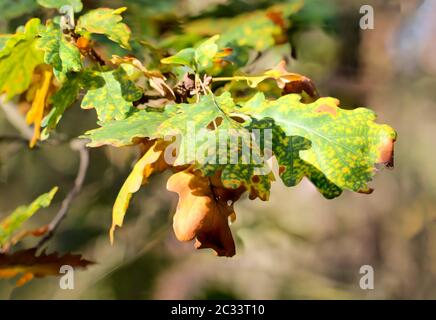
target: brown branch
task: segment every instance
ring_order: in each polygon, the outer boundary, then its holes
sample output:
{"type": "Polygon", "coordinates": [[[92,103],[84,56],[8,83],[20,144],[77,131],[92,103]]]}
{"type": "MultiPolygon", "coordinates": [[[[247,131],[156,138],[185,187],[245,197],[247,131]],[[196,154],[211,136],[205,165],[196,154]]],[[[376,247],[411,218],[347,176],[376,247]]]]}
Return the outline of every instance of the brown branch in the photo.
{"type": "Polygon", "coordinates": [[[72,150],[79,152],[80,158],[80,162],[78,172],[74,184],[74,186],[63,201],[61,207],[56,215],[53,219],[48,225],[48,229],[46,234],[37,245],[38,248],[42,247],[53,235],[59,225],[66,216],[70,207],[72,202],[81,190],[86,176],[89,164],[89,151],[85,145],[85,141],[77,139],[71,141],[70,146],[72,150]]]}
{"type": "Polygon", "coordinates": [[[106,63],[100,55],[96,52],[94,48],[90,48],[89,51],[89,56],[90,56],[92,60],[96,61],[99,65],[104,66],[106,65],[106,63]]]}

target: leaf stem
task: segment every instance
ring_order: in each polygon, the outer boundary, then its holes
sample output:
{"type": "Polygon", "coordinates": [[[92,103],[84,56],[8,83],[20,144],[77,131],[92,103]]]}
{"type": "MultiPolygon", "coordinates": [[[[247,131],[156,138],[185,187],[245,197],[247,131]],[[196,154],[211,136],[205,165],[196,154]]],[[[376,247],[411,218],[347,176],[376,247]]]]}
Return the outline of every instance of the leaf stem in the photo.
{"type": "Polygon", "coordinates": [[[247,76],[234,76],[232,77],[216,77],[212,79],[213,82],[226,81],[242,81],[247,79],[249,77],[247,76]]]}

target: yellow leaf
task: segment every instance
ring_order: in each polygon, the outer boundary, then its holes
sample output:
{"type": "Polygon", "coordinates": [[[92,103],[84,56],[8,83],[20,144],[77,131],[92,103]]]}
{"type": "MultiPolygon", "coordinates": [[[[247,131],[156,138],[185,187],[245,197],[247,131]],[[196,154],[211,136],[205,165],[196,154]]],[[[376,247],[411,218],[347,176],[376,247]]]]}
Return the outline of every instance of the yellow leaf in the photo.
{"type": "Polygon", "coordinates": [[[29,125],[32,124],[34,125],[34,133],[29,145],[32,149],[35,146],[40,137],[41,126],[41,122],[44,114],[44,110],[48,99],[48,95],[52,77],[52,69],[47,66],[42,69],[42,80],[40,84],[36,90],[35,97],[33,101],[32,105],[26,116],[26,120],[29,125]]]}
{"type": "Polygon", "coordinates": [[[159,143],[157,141],[141,158],[135,165],[119,192],[113,207],[113,220],[110,232],[110,238],[111,244],[113,244],[114,238],[114,233],[116,226],[122,227],[124,217],[133,193],[137,192],[144,181],[153,171],[150,166],[157,161],[162,153],[162,151],[159,147],[159,143]]]}

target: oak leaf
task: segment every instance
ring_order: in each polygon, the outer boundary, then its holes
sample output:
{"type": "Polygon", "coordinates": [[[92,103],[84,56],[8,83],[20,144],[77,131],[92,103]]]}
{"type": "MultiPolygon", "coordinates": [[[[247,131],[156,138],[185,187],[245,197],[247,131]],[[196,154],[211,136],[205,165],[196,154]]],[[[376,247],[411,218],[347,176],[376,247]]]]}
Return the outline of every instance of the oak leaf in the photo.
{"type": "Polygon", "coordinates": [[[61,256],[55,253],[50,254],[42,253],[40,255],[36,255],[37,249],[35,248],[19,251],[12,254],[0,254],[0,278],[7,279],[21,275],[21,277],[17,280],[16,285],[21,286],[36,277],[56,276],[60,274],[60,268],[65,265],[75,268],[85,268],[94,263],[84,259],[79,255],[66,254],[61,256]]]}
{"type": "MultiPolygon", "coordinates": [[[[392,162],[393,148],[397,133],[389,126],[375,123],[376,116],[374,112],[365,108],[357,108],[353,110],[347,110],[339,107],[339,100],[331,97],[323,97],[310,104],[301,103],[302,96],[295,94],[286,95],[276,100],[267,100],[261,92],[243,104],[239,112],[249,115],[258,120],[272,119],[275,125],[279,126],[287,137],[297,136],[307,139],[306,146],[300,146],[299,156],[305,163],[309,164],[324,174],[330,182],[342,189],[347,189],[357,192],[369,193],[370,189],[367,184],[375,174],[375,164],[383,163],[389,166],[392,162]]],[[[280,156],[284,163],[292,159],[292,151],[287,150],[289,156],[280,156]]],[[[288,141],[278,149],[284,148],[293,141],[288,141]]],[[[280,135],[275,134],[275,139],[280,139],[280,135]]]]}
{"type": "Polygon", "coordinates": [[[131,112],[132,112],[133,106],[132,102],[142,97],[142,91],[136,87],[134,83],[129,78],[126,72],[122,68],[114,69],[116,70],[88,73],[83,78],[84,86],[88,88],[88,90],[83,99],[81,105],[82,109],[88,109],[95,108],[100,121],[108,121],[114,119],[118,120],[123,119],[131,112]]]}
{"type": "Polygon", "coordinates": [[[43,32],[40,32],[40,38],[37,43],[37,47],[45,52],[44,57],[45,62],[53,67],[55,76],[62,82],[68,78],[67,74],[72,71],[77,72],[82,69],[81,55],[79,49],[74,44],[70,42],[60,28],[60,27],[49,21],[46,26],[43,32]]]}
{"type": "Polygon", "coordinates": [[[117,43],[123,48],[130,49],[130,45],[129,42],[131,34],[131,30],[126,24],[122,22],[123,19],[121,15],[128,8],[123,7],[117,9],[101,8],[89,11],[78,19],[76,30],[77,34],[86,33],[104,34],[111,40],[117,43]]]}
{"type": "Polygon", "coordinates": [[[114,233],[116,226],[120,227],[123,225],[123,221],[133,193],[137,192],[141,186],[154,171],[153,164],[158,161],[162,153],[162,148],[158,142],[155,142],[151,148],[142,156],[136,164],[121,188],[115,202],[113,209],[113,220],[110,232],[110,240],[113,245],[114,239],[114,233]]]}
{"type": "Polygon", "coordinates": [[[35,68],[43,62],[44,55],[42,51],[37,48],[37,36],[41,27],[40,19],[35,18],[28,21],[24,28],[20,28],[16,34],[10,36],[0,52],[0,93],[6,93],[7,100],[26,91],[30,85],[35,68]]]}
{"type": "Polygon", "coordinates": [[[232,190],[214,186],[211,178],[206,177],[186,171],[181,171],[170,177],[167,183],[167,190],[178,193],[179,199],[176,212],[173,219],[173,226],[177,239],[181,241],[190,241],[196,239],[195,246],[197,249],[204,248],[212,248],[220,256],[232,257],[235,253],[235,246],[229,225],[229,217],[234,217],[235,213],[233,207],[233,203],[238,199],[241,194],[241,190],[232,190]]]}

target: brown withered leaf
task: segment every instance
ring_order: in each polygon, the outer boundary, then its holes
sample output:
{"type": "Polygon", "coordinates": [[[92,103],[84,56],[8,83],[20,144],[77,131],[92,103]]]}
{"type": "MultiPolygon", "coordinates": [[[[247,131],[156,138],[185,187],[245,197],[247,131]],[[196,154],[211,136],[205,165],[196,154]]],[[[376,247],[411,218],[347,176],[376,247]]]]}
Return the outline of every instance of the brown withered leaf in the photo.
{"type": "Polygon", "coordinates": [[[265,75],[275,79],[279,88],[283,89],[283,94],[296,93],[301,93],[305,92],[309,97],[315,100],[319,97],[317,90],[314,84],[311,79],[302,75],[296,73],[292,73],[286,70],[286,61],[282,60],[276,67],[265,72],[265,75]]]}
{"type": "Polygon", "coordinates": [[[173,219],[173,226],[177,239],[181,241],[190,241],[196,239],[195,246],[197,249],[204,248],[212,248],[220,256],[232,257],[235,253],[235,246],[229,225],[229,217],[234,221],[235,215],[233,204],[245,190],[233,190],[223,188],[218,180],[214,178],[204,177],[198,174],[186,171],[182,171],[175,174],[170,177],[167,183],[167,190],[175,192],[179,194],[179,200],[176,212],[173,219]]]}
{"type": "Polygon", "coordinates": [[[37,249],[35,248],[23,250],[10,254],[0,254],[0,279],[6,279],[13,278],[21,274],[21,276],[16,283],[17,286],[21,286],[36,277],[40,278],[48,276],[58,276],[61,266],[68,265],[74,268],[85,268],[89,265],[93,265],[93,262],[84,259],[79,255],[67,254],[60,256],[56,253],[47,254],[43,252],[39,255],[36,255],[37,249]]]}

